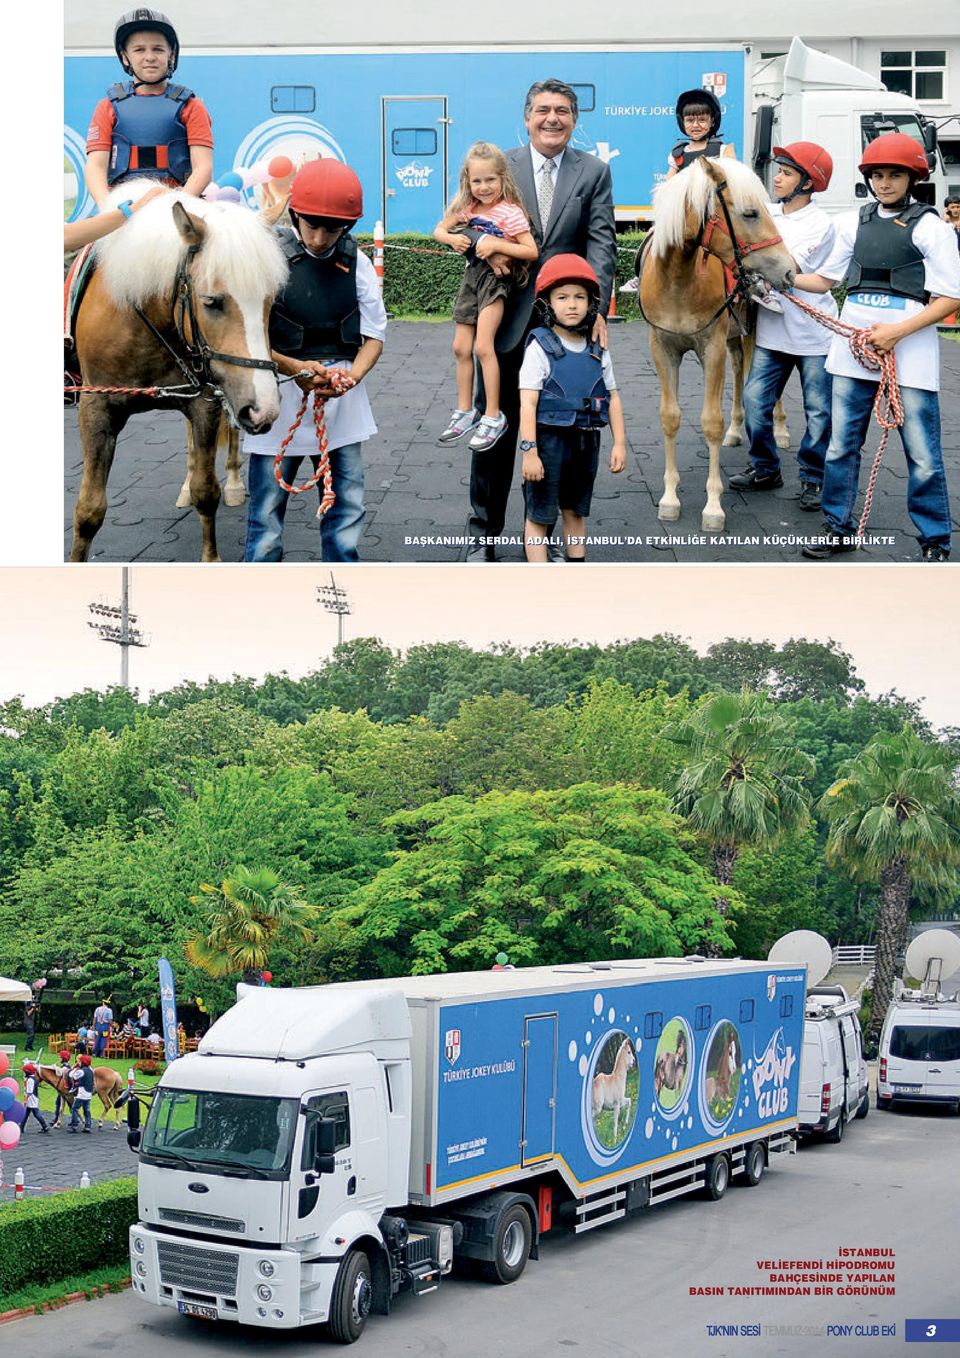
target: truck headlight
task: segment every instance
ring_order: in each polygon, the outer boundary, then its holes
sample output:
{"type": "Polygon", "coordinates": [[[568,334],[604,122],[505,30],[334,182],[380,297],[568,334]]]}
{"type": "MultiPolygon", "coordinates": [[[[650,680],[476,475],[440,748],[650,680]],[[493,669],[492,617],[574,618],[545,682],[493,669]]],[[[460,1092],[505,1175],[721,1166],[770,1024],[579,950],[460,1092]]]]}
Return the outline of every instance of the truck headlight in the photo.
{"type": "Polygon", "coordinates": [[[273,1296],[272,1288],[265,1284],[260,1284],[256,1290],[256,1294],[259,1299],[264,1302],[269,1302],[273,1296]]]}
{"type": "Polygon", "coordinates": [[[140,1278],[145,1278],[147,1275],[147,1270],[145,1264],[141,1261],[137,1261],[135,1267],[135,1271],[140,1278]]]}
{"type": "Polygon", "coordinates": [[[143,1239],[135,1236],[133,1243],[134,1251],[138,1254],[143,1255],[145,1252],[145,1243],[143,1239]]]}
{"type": "Polygon", "coordinates": [[[273,1277],[275,1273],[275,1266],[270,1260],[263,1260],[258,1264],[259,1272],[263,1277],[268,1278],[273,1277]]]}

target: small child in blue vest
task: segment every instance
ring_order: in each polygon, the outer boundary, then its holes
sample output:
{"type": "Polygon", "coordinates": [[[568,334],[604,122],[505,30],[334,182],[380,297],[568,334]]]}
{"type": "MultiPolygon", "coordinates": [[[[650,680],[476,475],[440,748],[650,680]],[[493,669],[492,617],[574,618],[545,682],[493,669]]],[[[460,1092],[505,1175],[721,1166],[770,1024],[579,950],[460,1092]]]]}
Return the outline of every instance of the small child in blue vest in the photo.
{"type": "Polygon", "coordinates": [[[178,64],[179,41],[171,21],[159,10],[143,8],[125,13],[115,25],[114,43],[117,55],[129,80],[112,85],[95,109],[87,135],[86,186],[102,211],[114,186],[129,178],[147,176],[199,196],[211,181],[213,164],[213,138],[209,113],[188,87],[168,83],[178,64]]]}
{"type": "Polygon", "coordinates": [[[530,332],[520,373],[520,448],[523,458],[526,559],[531,562],[547,562],[549,528],[561,513],[567,562],[585,560],[585,520],[590,511],[593,487],[599,466],[600,429],[609,423],[615,438],[610,459],[610,472],[622,472],[626,461],[626,441],[622,405],[608,351],[590,338],[598,311],[600,288],[598,278],[587,260],[573,253],[551,257],[537,275],[536,298],[545,323],[530,332]]]}

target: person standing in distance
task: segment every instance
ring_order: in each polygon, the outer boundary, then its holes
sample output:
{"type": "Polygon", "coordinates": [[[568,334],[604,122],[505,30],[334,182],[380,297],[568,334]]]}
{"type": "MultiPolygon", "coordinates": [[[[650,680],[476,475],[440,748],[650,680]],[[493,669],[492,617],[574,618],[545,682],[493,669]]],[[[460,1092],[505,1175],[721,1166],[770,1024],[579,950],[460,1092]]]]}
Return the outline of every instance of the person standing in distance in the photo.
{"type": "MultiPolygon", "coordinates": [[[[535,82],[527,92],[523,115],[530,142],[505,154],[520,191],[540,257],[530,268],[527,283],[509,295],[495,341],[501,379],[500,405],[508,423],[505,432],[493,448],[472,451],[470,487],[471,508],[469,561],[495,561],[494,541],[503,532],[507,501],[513,480],[519,424],[519,372],[524,354],[526,336],[534,324],[533,311],[538,270],[554,255],[574,253],[586,258],[599,279],[599,312],[591,338],[606,346],[606,317],[614,278],[616,255],[616,241],[610,168],[596,156],[577,151],[569,145],[579,116],[575,90],[556,78],[535,82]]],[[[511,261],[493,256],[491,266],[506,273],[511,261]]],[[[477,406],[482,411],[486,402],[478,393],[477,406]]]]}

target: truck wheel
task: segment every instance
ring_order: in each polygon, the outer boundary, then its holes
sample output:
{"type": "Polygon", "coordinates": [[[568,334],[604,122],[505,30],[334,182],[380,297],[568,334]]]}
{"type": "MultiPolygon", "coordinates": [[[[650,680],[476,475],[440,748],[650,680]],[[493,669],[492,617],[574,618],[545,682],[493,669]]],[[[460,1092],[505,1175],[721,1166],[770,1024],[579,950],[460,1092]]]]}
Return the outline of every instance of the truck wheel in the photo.
{"type": "Polygon", "coordinates": [[[845,1116],[842,1110],[839,1117],[834,1127],[824,1133],[824,1141],[833,1144],[838,1144],[842,1140],[845,1128],[845,1116]]]}
{"type": "Polygon", "coordinates": [[[766,1154],[764,1146],[761,1142],[755,1142],[750,1145],[747,1151],[744,1163],[744,1185],[749,1186],[756,1186],[760,1182],[766,1166],[766,1154]]]}
{"type": "Polygon", "coordinates": [[[730,1183],[730,1162],[725,1153],[716,1154],[708,1163],[704,1187],[705,1194],[708,1198],[715,1201],[723,1197],[730,1183]]]}
{"type": "Polygon", "coordinates": [[[482,1262],[482,1276],[489,1282],[508,1285],[520,1277],[528,1260],[532,1237],[530,1218],[525,1208],[517,1203],[504,1212],[498,1223],[494,1248],[496,1253],[494,1259],[482,1262]]]}
{"type": "Polygon", "coordinates": [[[349,1344],[359,1339],[364,1329],[370,1310],[372,1298],[372,1286],[370,1265],[366,1254],[360,1251],[351,1251],[345,1257],[340,1267],[333,1290],[328,1326],[331,1337],[338,1343],[349,1344]]]}
{"type": "Polygon", "coordinates": [[[868,1090],[863,1097],[855,1115],[857,1119],[863,1119],[868,1116],[870,1107],[869,1096],[868,1090]]]}

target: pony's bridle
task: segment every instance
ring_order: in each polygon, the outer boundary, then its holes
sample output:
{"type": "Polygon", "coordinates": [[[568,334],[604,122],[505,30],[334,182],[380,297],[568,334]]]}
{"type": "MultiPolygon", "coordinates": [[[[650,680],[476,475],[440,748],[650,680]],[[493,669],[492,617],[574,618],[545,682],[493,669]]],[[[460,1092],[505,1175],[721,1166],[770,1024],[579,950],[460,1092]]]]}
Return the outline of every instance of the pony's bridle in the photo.
{"type": "Polygon", "coordinates": [[[722,232],[730,239],[734,255],[733,265],[727,265],[722,261],[727,286],[725,300],[712,319],[716,320],[726,309],[736,321],[734,307],[748,297],[750,289],[749,271],[744,262],[744,257],[750,253],[784,243],[780,234],[754,243],[747,243],[740,240],[735,231],[729,207],[723,195],[727,187],[727,181],[723,181],[716,187],[716,196],[723,213],[723,221],[716,211],[711,218],[704,217],[695,246],[703,251],[703,266],[710,255],[709,244],[715,230],[722,232]]]}
{"type": "Polygon", "coordinates": [[[172,308],[172,319],[183,354],[179,354],[138,306],[132,308],[174,361],[192,389],[184,394],[183,399],[192,399],[209,387],[214,398],[223,398],[223,393],[213,375],[210,366],[212,360],[241,367],[271,371],[276,376],[279,368],[272,360],[238,356],[214,350],[208,345],[197,320],[193,282],[190,270],[195,257],[202,247],[200,243],[189,246],[180,260],[174,282],[172,308]],[[190,338],[186,333],[189,320],[190,338]]]}

